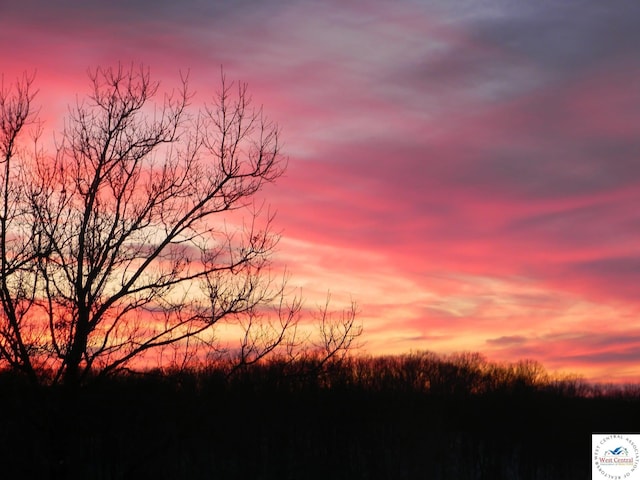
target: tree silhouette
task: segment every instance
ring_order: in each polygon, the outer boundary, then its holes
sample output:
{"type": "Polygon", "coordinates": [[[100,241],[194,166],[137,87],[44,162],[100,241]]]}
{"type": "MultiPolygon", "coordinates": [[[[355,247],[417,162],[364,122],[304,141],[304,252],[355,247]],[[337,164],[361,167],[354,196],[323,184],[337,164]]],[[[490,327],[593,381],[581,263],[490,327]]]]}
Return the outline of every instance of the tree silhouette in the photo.
{"type": "Polygon", "coordinates": [[[24,147],[19,140],[26,130],[35,120],[32,110],[32,102],[35,94],[32,87],[33,77],[24,75],[13,88],[6,88],[3,81],[0,90],[0,152],[2,164],[0,171],[0,299],[2,310],[2,321],[0,327],[0,357],[12,368],[25,373],[34,380],[35,372],[32,360],[33,346],[29,340],[32,333],[32,327],[26,320],[29,312],[35,304],[37,277],[37,270],[35,266],[45,251],[42,232],[34,218],[33,211],[28,208],[30,192],[27,179],[28,163],[17,159],[25,154],[24,147]]]}
{"type": "MultiPolygon", "coordinates": [[[[223,73],[220,86],[211,103],[193,112],[187,79],[183,77],[179,88],[159,98],[159,83],[151,80],[148,68],[120,67],[90,71],[91,94],[71,107],[52,159],[37,148],[30,154],[21,142],[29,124],[38,125],[33,110],[32,77],[25,77],[12,88],[0,92],[1,149],[3,160],[0,218],[1,278],[0,359],[35,379],[42,368],[51,371],[53,382],[77,383],[92,372],[103,375],[120,370],[149,351],[172,345],[188,350],[203,345],[213,346],[212,327],[222,321],[235,322],[244,332],[237,357],[244,364],[258,361],[279,348],[289,352],[300,342],[296,336],[301,307],[300,299],[285,300],[285,281],[276,281],[269,271],[270,260],[279,236],[272,229],[273,214],[263,205],[255,205],[256,193],[282,175],[287,163],[281,152],[279,127],[253,106],[245,84],[228,82],[223,73]]],[[[356,330],[349,329],[343,342],[331,337],[326,354],[332,356],[350,346],[356,330]]],[[[341,320],[353,325],[353,316],[341,320]]]]}

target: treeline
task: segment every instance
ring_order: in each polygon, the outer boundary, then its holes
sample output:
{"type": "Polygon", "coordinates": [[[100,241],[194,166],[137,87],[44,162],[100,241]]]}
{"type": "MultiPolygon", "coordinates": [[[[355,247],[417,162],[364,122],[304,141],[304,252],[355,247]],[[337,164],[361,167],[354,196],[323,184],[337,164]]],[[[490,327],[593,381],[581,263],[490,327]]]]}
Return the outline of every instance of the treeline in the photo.
{"type": "Polygon", "coordinates": [[[74,390],[63,386],[31,386],[10,372],[0,376],[0,454],[4,478],[116,479],[137,478],[166,479],[224,479],[247,478],[274,479],[484,479],[560,479],[589,478],[591,432],[640,431],[640,407],[637,387],[594,387],[576,377],[558,378],[547,373],[537,362],[525,361],[507,364],[491,363],[476,353],[441,356],[424,352],[399,356],[349,358],[324,363],[307,356],[303,362],[272,361],[237,369],[220,364],[189,370],[133,372],[91,382],[74,390]]]}
{"type": "Polygon", "coordinates": [[[551,374],[537,361],[524,359],[516,362],[495,362],[487,360],[482,354],[469,352],[441,355],[426,350],[408,354],[381,356],[351,356],[328,362],[321,361],[311,355],[295,361],[273,359],[244,369],[238,369],[224,362],[214,363],[195,369],[182,369],[154,370],[148,373],[172,382],[175,377],[191,377],[194,382],[205,381],[211,377],[225,378],[229,385],[248,383],[255,385],[262,384],[292,389],[313,387],[332,390],[350,388],[373,392],[393,391],[432,396],[459,397],[497,395],[546,395],[561,397],[640,399],[640,384],[592,383],[573,373],[551,374]]]}

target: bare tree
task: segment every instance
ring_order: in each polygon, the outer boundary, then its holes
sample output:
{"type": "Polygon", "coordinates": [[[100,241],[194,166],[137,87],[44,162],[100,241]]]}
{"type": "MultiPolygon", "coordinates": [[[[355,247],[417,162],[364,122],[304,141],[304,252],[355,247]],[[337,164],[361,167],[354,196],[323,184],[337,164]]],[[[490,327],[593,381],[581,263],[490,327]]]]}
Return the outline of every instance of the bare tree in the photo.
{"type": "Polygon", "coordinates": [[[362,325],[356,321],[358,307],[356,303],[352,301],[349,307],[342,310],[342,312],[334,312],[330,310],[330,295],[327,295],[327,299],[325,305],[319,308],[317,315],[318,319],[319,341],[315,344],[321,367],[328,362],[340,363],[355,346],[354,344],[362,333],[362,325]]]}
{"type": "Polygon", "coordinates": [[[304,312],[303,300],[298,296],[294,296],[288,303],[280,290],[277,296],[278,301],[271,305],[272,312],[254,311],[237,319],[242,334],[237,344],[231,346],[231,350],[220,351],[214,348],[210,351],[214,365],[231,376],[265,360],[276,363],[282,373],[288,376],[319,376],[341,366],[350,353],[360,347],[357,342],[363,331],[362,324],[357,321],[358,306],[353,300],[350,305],[341,311],[330,310],[330,295],[327,293],[326,302],[315,311],[304,312]],[[306,317],[304,322],[300,321],[305,312],[306,317]]]}
{"type": "Polygon", "coordinates": [[[32,105],[35,94],[32,87],[34,77],[25,75],[11,87],[5,87],[3,80],[0,86],[0,289],[0,356],[12,368],[23,372],[35,379],[33,329],[28,320],[28,314],[35,302],[37,278],[37,272],[33,267],[43,253],[41,233],[28,207],[28,190],[25,186],[29,164],[25,149],[25,138],[28,127],[37,121],[32,105]]]}
{"type": "Polygon", "coordinates": [[[117,371],[152,350],[171,345],[211,344],[213,325],[231,320],[244,328],[241,362],[256,362],[283,344],[294,345],[300,303],[296,298],[287,305],[283,283],[275,282],[269,272],[270,259],[278,239],[272,228],[273,216],[266,207],[255,207],[255,197],[264,185],[283,175],[287,160],[281,154],[279,127],[264,116],[261,108],[253,107],[245,84],[229,83],[223,74],[221,87],[209,105],[193,113],[186,77],[178,89],[159,98],[159,84],[151,80],[148,69],[117,67],[90,71],[91,93],[72,107],[54,158],[33,162],[28,176],[15,161],[14,141],[28,121],[32,99],[30,78],[19,82],[15,93],[3,90],[0,99],[4,169],[0,224],[2,327],[0,334],[0,357],[14,368],[36,375],[32,360],[45,358],[55,380],[75,384],[91,372],[106,374],[117,371]],[[34,330],[29,344],[23,339],[26,318],[34,330]],[[275,305],[276,317],[263,318],[268,305],[275,305]]]}

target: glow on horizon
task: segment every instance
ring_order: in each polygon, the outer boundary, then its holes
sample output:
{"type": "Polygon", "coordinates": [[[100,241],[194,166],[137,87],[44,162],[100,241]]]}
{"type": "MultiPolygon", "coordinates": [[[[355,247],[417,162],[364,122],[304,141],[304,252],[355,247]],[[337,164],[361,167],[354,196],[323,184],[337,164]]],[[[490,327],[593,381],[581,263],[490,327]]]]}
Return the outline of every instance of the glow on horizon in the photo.
{"type": "Polygon", "coordinates": [[[356,300],[364,326],[364,350],[373,353],[478,351],[495,360],[535,359],[553,371],[574,372],[596,380],[640,381],[640,197],[640,97],[638,93],[640,35],[633,20],[640,17],[640,5],[606,5],[596,0],[558,5],[481,0],[463,8],[445,0],[357,3],[280,0],[266,4],[249,0],[225,6],[194,2],[139,2],[105,6],[72,0],[52,4],[39,0],[0,7],[0,40],[7,45],[0,68],[6,84],[24,71],[36,73],[37,100],[47,129],[59,129],[67,105],[87,91],[86,70],[95,66],[144,62],[167,89],[178,84],[180,71],[190,71],[190,81],[199,96],[216,87],[222,64],[229,79],[247,81],[255,102],[282,126],[289,166],[286,176],[263,194],[278,212],[274,226],[284,234],[275,260],[291,274],[290,285],[300,287],[310,306],[322,303],[328,290],[337,307],[356,300]]]}

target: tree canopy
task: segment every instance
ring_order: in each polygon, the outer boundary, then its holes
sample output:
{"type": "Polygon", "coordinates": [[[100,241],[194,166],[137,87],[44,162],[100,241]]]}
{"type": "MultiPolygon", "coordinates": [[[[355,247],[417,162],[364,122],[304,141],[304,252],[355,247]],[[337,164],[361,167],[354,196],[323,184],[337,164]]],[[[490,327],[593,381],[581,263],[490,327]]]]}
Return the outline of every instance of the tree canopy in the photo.
{"type": "MultiPolygon", "coordinates": [[[[244,83],[228,82],[223,72],[219,88],[209,103],[194,109],[187,79],[182,77],[179,88],[161,94],[159,82],[153,81],[147,67],[119,67],[90,70],[91,94],[73,104],[52,154],[41,149],[39,139],[43,133],[34,104],[34,77],[26,75],[0,93],[0,292],[0,360],[38,382],[41,371],[48,371],[52,381],[77,382],[91,373],[107,374],[125,367],[147,352],[173,346],[186,358],[204,346],[217,352],[213,327],[223,321],[235,323],[241,333],[237,348],[223,350],[239,365],[249,364],[275,353],[292,356],[307,339],[298,332],[302,302],[285,294],[286,279],[270,274],[271,258],[279,237],[272,228],[274,215],[267,206],[256,202],[256,193],[282,175],[288,161],[281,151],[280,130],[253,102],[244,83]]],[[[354,323],[355,306],[334,318],[325,306],[320,312],[319,341],[314,344],[327,359],[347,350],[361,329],[354,323]]]]}

